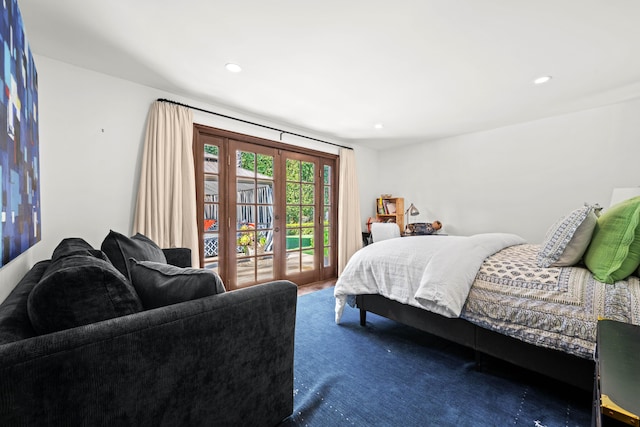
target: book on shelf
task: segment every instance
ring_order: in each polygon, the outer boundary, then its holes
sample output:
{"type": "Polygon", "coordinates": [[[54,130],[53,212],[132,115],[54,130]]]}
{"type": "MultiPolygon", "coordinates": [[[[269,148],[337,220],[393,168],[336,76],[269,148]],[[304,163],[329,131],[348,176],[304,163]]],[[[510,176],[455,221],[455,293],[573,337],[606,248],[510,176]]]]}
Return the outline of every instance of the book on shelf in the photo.
{"type": "Polygon", "coordinates": [[[396,214],[396,204],[393,202],[388,201],[386,206],[387,208],[387,214],[396,214]]]}
{"type": "Polygon", "coordinates": [[[376,198],[377,208],[377,213],[380,215],[393,215],[397,213],[397,209],[395,201],[383,198],[376,198]]]}

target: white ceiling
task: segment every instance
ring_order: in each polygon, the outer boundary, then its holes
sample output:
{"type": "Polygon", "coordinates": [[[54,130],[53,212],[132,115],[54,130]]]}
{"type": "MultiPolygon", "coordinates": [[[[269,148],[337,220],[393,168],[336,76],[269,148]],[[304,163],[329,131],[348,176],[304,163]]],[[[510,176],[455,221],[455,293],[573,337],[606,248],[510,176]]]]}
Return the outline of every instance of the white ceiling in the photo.
{"type": "Polygon", "coordinates": [[[319,134],[326,138],[365,145],[375,148],[411,143],[507,125],[640,97],[640,2],[636,0],[314,0],[18,0],[33,53],[191,98],[319,134]],[[554,76],[550,83],[535,86],[531,80],[546,73],[554,76]],[[235,75],[223,67],[230,61],[240,64],[244,71],[235,75]],[[375,123],[384,123],[384,129],[374,129],[375,123]]]}

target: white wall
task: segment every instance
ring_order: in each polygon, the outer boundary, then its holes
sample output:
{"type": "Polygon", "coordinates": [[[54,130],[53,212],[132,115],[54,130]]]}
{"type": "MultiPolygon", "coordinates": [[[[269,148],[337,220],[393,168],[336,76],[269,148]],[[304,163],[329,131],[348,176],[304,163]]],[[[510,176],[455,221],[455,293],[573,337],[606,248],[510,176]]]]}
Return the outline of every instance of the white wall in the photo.
{"type": "Polygon", "coordinates": [[[541,243],[548,228],[555,220],[587,202],[608,207],[613,187],[640,186],[640,99],[628,102],[461,136],[379,152],[380,192],[388,192],[405,197],[405,204],[413,202],[421,212],[412,222],[440,220],[449,234],[469,235],[474,233],[499,231],[517,233],[532,243],[541,243]]]}
{"type": "Polygon", "coordinates": [[[372,210],[375,205],[375,199],[380,196],[381,192],[380,190],[381,186],[379,170],[378,169],[379,155],[378,151],[361,147],[356,147],[355,152],[358,171],[358,187],[360,198],[360,205],[361,227],[362,231],[366,231],[366,222],[369,217],[375,217],[375,211],[372,210]]]}
{"type": "MultiPolygon", "coordinates": [[[[405,197],[406,203],[415,203],[422,213],[414,221],[442,220],[448,233],[457,234],[497,231],[516,232],[532,242],[541,241],[548,226],[559,217],[587,201],[608,204],[613,187],[640,185],[637,161],[640,155],[640,99],[610,106],[438,141],[377,152],[371,149],[356,147],[362,226],[374,212],[374,199],[383,192],[405,197]]],[[[217,106],[211,106],[126,81],[72,66],[44,57],[35,56],[39,79],[39,101],[42,203],[42,241],[0,270],[0,301],[4,299],[18,281],[35,262],[48,258],[63,237],[79,236],[98,248],[109,229],[130,233],[139,173],[139,164],[149,105],[157,98],[166,98],[322,139],[328,138],[240,114],[217,106]]],[[[195,122],[257,136],[278,140],[279,133],[195,111],[195,122]]],[[[285,135],[283,142],[335,153],[338,148],[285,135]]]]}
{"type": "MultiPolygon", "coordinates": [[[[240,114],[217,106],[209,105],[120,79],[69,65],[46,57],[35,56],[39,82],[40,158],[42,225],[42,241],[0,270],[0,302],[4,299],[19,280],[35,262],[49,258],[56,245],[65,237],[81,237],[97,248],[111,228],[126,234],[131,232],[139,174],[139,168],[148,111],[152,102],[159,98],[167,98],[209,110],[320,139],[328,138],[240,114]]],[[[195,111],[194,122],[279,141],[279,133],[231,120],[195,111]]],[[[282,142],[337,154],[338,147],[285,135],[282,142]]],[[[370,150],[363,149],[363,155],[372,158],[370,150]]],[[[358,174],[367,174],[359,168],[358,174]]]]}

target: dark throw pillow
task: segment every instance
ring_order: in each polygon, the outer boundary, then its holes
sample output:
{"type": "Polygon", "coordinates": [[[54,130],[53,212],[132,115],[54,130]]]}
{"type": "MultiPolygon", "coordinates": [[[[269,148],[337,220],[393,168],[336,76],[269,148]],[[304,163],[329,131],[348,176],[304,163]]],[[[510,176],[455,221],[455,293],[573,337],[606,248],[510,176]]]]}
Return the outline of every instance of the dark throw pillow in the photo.
{"type": "Polygon", "coordinates": [[[126,277],[131,279],[128,261],[130,257],[140,261],[149,261],[163,263],[167,263],[166,258],[162,250],[157,244],[147,237],[139,233],[131,237],[125,236],[115,231],[111,230],[102,243],[101,248],[115,267],[126,277]]]}
{"type": "Polygon", "coordinates": [[[39,334],[50,333],[142,311],[142,305],[134,289],[127,279],[107,261],[92,256],[80,255],[69,255],[51,264],[29,295],[27,305],[29,318],[35,331],[39,334]]]}
{"type": "Polygon", "coordinates": [[[105,255],[102,251],[94,249],[91,245],[81,238],[64,238],[54,250],[51,259],[52,263],[62,258],[73,255],[80,255],[93,256],[102,259],[106,259],[105,255]]]}
{"type": "Polygon", "coordinates": [[[138,261],[134,259],[130,259],[131,280],[145,309],[155,308],[226,292],[223,283],[216,273],[208,270],[191,268],[182,268],[166,264],[147,261],[138,261]]]}

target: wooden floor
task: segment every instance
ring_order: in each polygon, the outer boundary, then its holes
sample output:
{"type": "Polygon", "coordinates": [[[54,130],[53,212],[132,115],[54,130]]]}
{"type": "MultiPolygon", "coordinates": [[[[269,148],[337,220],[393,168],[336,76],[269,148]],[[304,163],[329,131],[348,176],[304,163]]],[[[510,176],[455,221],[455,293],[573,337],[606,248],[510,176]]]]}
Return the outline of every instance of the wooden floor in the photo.
{"type": "Polygon", "coordinates": [[[298,287],[298,296],[303,295],[323,289],[334,286],[337,280],[338,279],[332,279],[326,281],[316,282],[306,285],[302,285],[298,287]]]}

